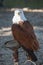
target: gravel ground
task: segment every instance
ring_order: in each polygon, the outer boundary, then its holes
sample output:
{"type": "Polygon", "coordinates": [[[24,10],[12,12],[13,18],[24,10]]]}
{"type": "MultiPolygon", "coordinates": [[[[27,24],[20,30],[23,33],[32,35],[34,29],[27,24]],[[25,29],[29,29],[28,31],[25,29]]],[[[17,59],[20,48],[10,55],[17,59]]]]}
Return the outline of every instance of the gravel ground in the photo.
{"type": "MultiPolygon", "coordinates": [[[[13,53],[13,51],[7,48],[6,48],[3,46],[6,41],[13,40],[13,36],[11,31],[11,27],[12,23],[13,12],[2,12],[4,11],[0,12],[0,65],[14,65],[12,53],[13,53]]],[[[40,49],[36,52],[35,53],[38,59],[37,64],[38,65],[43,65],[43,12],[25,12],[25,14],[27,18],[33,26],[34,30],[40,45],[40,49]]],[[[27,56],[26,55],[26,51],[23,50],[22,47],[18,49],[19,55],[19,65],[24,65],[22,64],[25,60],[26,62],[27,56]]],[[[27,65],[27,64],[26,63],[26,65],[27,65]]]]}

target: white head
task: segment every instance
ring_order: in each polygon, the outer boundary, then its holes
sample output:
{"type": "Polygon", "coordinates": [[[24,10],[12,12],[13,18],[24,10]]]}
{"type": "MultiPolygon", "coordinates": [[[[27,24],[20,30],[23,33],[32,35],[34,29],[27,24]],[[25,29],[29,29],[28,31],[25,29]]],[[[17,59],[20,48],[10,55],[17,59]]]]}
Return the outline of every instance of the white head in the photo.
{"type": "Polygon", "coordinates": [[[27,20],[24,14],[22,9],[17,9],[17,11],[16,9],[14,13],[13,20],[12,18],[13,24],[15,24],[13,23],[19,24],[19,21],[23,22],[27,20]]]}

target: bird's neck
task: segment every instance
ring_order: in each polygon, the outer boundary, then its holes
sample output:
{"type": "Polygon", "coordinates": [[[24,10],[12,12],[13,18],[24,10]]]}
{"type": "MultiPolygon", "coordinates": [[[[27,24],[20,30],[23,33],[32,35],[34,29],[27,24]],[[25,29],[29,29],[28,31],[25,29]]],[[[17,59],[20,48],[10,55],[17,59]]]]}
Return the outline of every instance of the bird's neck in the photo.
{"type": "Polygon", "coordinates": [[[13,22],[13,24],[19,24],[20,21],[23,22],[27,20],[26,17],[22,16],[21,16],[15,15],[17,16],[14,16],[12,20],[13,22]]]}

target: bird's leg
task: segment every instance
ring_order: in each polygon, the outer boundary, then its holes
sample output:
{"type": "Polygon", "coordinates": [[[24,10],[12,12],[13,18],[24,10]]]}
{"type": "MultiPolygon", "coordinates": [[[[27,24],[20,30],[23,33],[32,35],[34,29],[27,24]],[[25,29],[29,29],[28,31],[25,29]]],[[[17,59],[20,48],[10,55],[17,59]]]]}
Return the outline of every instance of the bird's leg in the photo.
{"type": "MultiPolygon", "coordinates": [[[[17,63],[18,63],[18,49],[15,48],[14,51],[13,55],[13,59],[15,63],[13,64],[17,63]]],[[[15,64],[17,65],[19,64],[15,64]]]]}
{"type": "Polygon", "coordinates": [[[32,60],[30,56],[29,56],[27,52],[26,57],[27,55],[27,60],[32,60]]]}
{"type": "Polygon", "coordinates": [[[27,60],[31,60],[32,61],[31,57],[28,55],[27,58],[27,60]]]}

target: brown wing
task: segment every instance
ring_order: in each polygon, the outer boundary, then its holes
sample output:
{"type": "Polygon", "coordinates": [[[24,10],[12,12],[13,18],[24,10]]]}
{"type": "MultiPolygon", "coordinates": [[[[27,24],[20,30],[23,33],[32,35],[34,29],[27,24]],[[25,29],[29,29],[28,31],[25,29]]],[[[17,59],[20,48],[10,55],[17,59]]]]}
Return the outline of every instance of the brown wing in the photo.
{"type": "Polygon", "coordinates": [[[39,43],[34,32],[32,25],[27,21],[24,23],[23,23],[18,24],[30,35],[33,40],[33,45],[34,43],[35,47],[39,48],[39,43]]]}
{"type": "Polygon", "coordinates": [[[37,40],[36,41],[36,36],[34,34],[33,29],[30,23],[23,22],[25,23],[21,24],[21,22],[19,25],[15,24],[12,26],[12,32],[15,39],[22,45],[26,48],[28,49],[37,50],[39,46],[37,40]]]}

